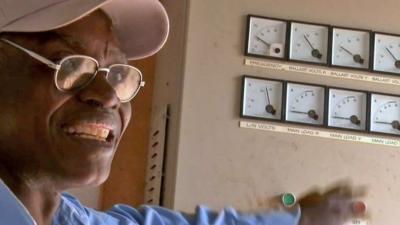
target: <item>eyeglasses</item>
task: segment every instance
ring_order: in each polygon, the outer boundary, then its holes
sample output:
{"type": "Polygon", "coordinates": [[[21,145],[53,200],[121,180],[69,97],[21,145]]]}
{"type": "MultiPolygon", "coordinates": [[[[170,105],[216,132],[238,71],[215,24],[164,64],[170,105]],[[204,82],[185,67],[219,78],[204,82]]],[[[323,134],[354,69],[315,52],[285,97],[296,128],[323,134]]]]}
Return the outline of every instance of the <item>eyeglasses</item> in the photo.
{"type": "Polygon", "coordinates": [[[37,60],[45,64],[49,67],[55,70],[54,80],[56,88],[63,92],[69,92],[82,89],[92,82],[99,71],[106,72],[106,79],[113,88],[117,96],[121,102],[127,102],[134,98],[137,93],[138,93],[139,89],[145,85],[142,74],[138,69],[132,66],[124,64],[114,64],[107,68],[100,68],[97,60],[91,57],[83,55],[71,55],[61,59],[57,64],[48,59],[11,41],[1,37],[0,40],[16,48],[21,50],[37,60]]]}

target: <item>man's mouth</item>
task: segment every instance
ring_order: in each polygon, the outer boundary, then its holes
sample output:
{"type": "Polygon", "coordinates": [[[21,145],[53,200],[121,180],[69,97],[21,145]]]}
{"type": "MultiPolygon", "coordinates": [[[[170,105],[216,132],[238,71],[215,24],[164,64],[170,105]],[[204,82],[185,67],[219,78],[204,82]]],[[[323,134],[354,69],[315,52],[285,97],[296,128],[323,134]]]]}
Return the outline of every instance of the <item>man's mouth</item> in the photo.
{"type": "Polygon", "coordinates": [[[82,138],[87,139],[97,140],[103,142],[111,142],[114,138],[114,134],[113,129],[109,126],[105,124],[95,123],[80,123],[82,124],[67,125],[63,125],[62,127],[63,131],[69,135],[71,135],[82,138]]]}

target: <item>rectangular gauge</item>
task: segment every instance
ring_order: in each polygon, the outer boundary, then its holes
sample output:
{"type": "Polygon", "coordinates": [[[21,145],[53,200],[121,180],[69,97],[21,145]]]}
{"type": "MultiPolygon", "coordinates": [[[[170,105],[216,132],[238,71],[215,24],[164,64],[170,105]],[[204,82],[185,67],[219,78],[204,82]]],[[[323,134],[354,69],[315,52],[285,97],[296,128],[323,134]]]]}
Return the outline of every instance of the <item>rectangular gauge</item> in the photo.
{"type": "Polygon", "coordinates": [[[281,121],[283,117],[283,108],[282,110],[283,102],[283,92],[284,82],[280,80],[267,79],[243,75],[242,92],[241,113],[241,117],[250,118],[272,120],[281,121]]]}
{"type": "Polygon", "coordinates": [[[248,15],[247,22],[247,30],[245,48],[245,55],[265,58],[282,59],[286,59],[286,43],[287,37],[288,23],[286,20],[264,17],[252,15],[248,15]]]}
{"type": "Polygon", "coordinates": [[[329,25],[321,24],[309,23],[305,22],[292,21],[290,24],[289,52],[289,60],[307,63],[324,65],[328,65],[329,48],[328,48],[330,41],[330,37],[329,33],[330,27],[329,25]]]}
{"type": "Polygon", "coordinates": [[[400,96],[391,95],[385,94],[371,93],[370,102],[370,106],[369,131],[372,132],[386,134],[396,135],[400,135],[400,96]]]}
{"type": "Polygon", "coordinates": [[[323,86],[309,84],[290,82],[286,82],[286,98],[285,117],[285,121],[289,122],[305,124],[320,126],[324,126],[325,106],[325,87],[323,86]]]}
{"type": "Polygon", "coordinates": [[[400,35],[381,33],[376,33],[376,31],[373,35],[374,38],[373,43],[374,43],[373,48],[373,64],[372,69],[377,72],[391,74],[400,75],[400,35]]]}
{"type": "Polygon", "coordinates": [[[366,131],[367,125],[366,123],[367,119],[367,92],[355,90],[334,88],[328,88],[328,93],[327,95],[328,99],[327,122],[327,126],[333,128],[339,128],[360,131],[366,131]]]}
{"type": "Polygon", "coordinates": [[[372,32],[368,30],[363,30],[351,28],[333,27],[331,33],[332,37],[331,38],[332,42],[331,47],[330,61],[331,65],[335,67],[339,67],[362,70],[369,70],[370,68],[371,47],[372,41],[371,43],[372,32]]]}

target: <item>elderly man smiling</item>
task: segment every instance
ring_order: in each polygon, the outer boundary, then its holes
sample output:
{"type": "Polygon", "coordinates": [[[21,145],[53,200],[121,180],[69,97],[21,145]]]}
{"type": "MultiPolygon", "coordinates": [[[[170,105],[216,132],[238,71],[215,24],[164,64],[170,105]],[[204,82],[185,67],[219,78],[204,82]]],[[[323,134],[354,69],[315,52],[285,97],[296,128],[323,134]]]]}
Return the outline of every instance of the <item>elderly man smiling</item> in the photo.
{"type": "Polygon", "coordinates": [[[239,214],[233,209],[227,209],[218,214],[200,206],[194,215],[189,215],[158,207],[145,206],[137,210],[125,205],[117,205],[107,212],[99,212],[85,207],[75,198],[62,192],[68,189],[101,184],[108,177],[112,160],[118,144],[131,116],[130,101],[144,84],[141,71],[127,64],[127,60],[143,58],[156,53],[163,45],[168,34],[168,17],[158,0],[0,0],[1,15],[0,20],[0,102],[0,225],[112,225],[145,224],[149,225],[170,224],[261,224],[280,225],[313,224],[338,225],[352,214],[350,191],[336,192],[327,199],[335,199],[335,204],[329,201],[320,201],[312,206],[306,206],[292,211],[273,211],[256,214],[239,214]]]}

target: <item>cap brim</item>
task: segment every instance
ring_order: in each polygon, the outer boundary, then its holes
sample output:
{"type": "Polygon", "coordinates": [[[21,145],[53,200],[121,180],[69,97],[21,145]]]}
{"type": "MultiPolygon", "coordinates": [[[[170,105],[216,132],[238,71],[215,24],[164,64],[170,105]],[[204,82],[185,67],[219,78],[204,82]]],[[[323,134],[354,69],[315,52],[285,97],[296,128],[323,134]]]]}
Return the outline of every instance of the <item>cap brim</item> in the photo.
{"type": "Polygon", "coordinates": [[[140,59],[154,54],[160,50],[165,43],[169,32],[169,22],[167,14],[164,8],[158,0],[113,0],[111,3],[105,4],[102,8],[112,19],[121,45],[121,49],[126,52],[127,56],[131,59],[140,59]]]}
{"type": "Polygon", "coordinates": [[[72,23],[89,14],[99,8],[101,8],[113,19],[114,28],[119,39],[122,51],[126,53],[128,59],[139,59],[147,57],[154,54],[161,49],[167,39],[169,28],[169,24],[168,17],[164,8],[158,0],[67,0],[36,11],[28,15],[18,19],[2,27],[0,32],[38,32],[56,29],[72,23]]]}

